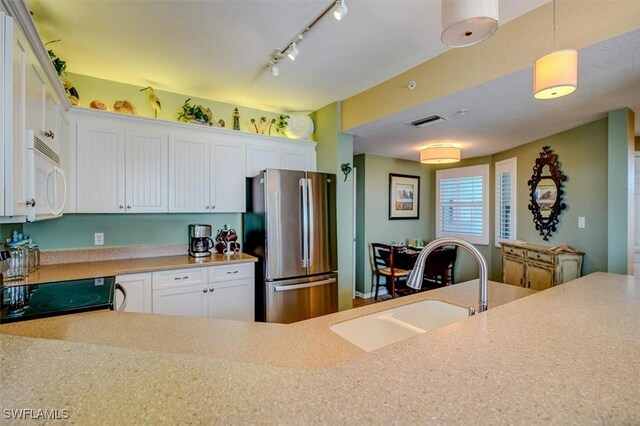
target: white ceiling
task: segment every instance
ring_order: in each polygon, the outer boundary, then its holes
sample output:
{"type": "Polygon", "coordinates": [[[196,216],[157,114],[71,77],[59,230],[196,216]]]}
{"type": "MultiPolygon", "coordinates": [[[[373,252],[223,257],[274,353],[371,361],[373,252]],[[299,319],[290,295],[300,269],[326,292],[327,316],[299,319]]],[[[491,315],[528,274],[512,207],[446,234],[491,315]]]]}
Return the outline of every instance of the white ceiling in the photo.
{"type": "MultiPolygon", "coordinates": [[[[606,112],[629,106],[640,113],[640,30],[579,50],[578,89],[571,95],[553,100],[536,100],[532,95],[532,67],[422,105],[351,130],[356,135],[354,153],[371,153],[398,158],[417,160],[419,150],[429,144],[448,142],[454,142],[462,148],[462,158],[470,158],[492,154],[575,127],[606,116],[606,112]],[[427,127],[417,128],[406,123],[433,114],[451,118],[444,122],[427,127]],[[461,109],[469,110],[463,115],[453,115],[461,109]]],[[[640,115],[636,121],[636,135],[640,135],[640,115]]]]}
{"type": "MultiPolygon", "coordinates": [[[[265,64],[274,49],[283,47],[316,16],[334,1],[322,0],[26,0],[43,40],[63,39],[51,47],[68,63],[68,71],[140,86],[151,85],[158,89],[273,111],[312,111],[332,102],[350,97],[446,51],[440,40],[440,0],[347,0],[349,14],[339,22],[328,16],[317,23],[300,44],[300,55],[294,63],[284,60],[280,62],[280,77],[273,78],[265,64]]],[[[611,105],[630,106],[619,101],[630,93],[614,81],[607,87],[618,94],[607,93],[604,101],[585,89],[592,75],[586,75],[581,51],[580,88],[576,95],[543,105],[534,103],[530,93],[530,77],[524,71],[356,129],[355,152],[374,152],[381,155],[417,159],[417,149],[435,137],[450,136],[472,141],[462,156],[469,157],[498,151],[572,126],[600,115],[611,105]],[[416,132],[404,125],[406,121],[433,113],[452,114],[459,108],[470,109],[464,117],[416,132]],[[545,135],[540,135],[539,120],[546,120],[545,135]],[[501,90],[510,93],[507,101],[501,90]]],[[[551,0],[500,0],[500,20],[503,24],[551,0]]],[[[638,75],[637,56],[630,61],[638,75]]]]}

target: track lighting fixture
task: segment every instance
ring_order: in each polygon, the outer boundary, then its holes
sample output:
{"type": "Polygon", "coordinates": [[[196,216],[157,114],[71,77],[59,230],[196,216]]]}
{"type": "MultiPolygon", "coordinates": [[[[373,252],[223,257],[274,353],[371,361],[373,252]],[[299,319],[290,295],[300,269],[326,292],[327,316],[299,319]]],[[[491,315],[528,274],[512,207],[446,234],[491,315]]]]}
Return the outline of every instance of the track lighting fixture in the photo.
{"type": "Polygon", "coordinates": [[[291,61],[295,61],[299,53],[299,50],[295,42],[292,42],[290,46],[287,50],[287,56],[291,61]]]}
{"type": "Polygon", "coordinates": [[[337,0],[333,8],[333,15],[335,19],[339,21],[348,13],[348,9],[346,5],[345,0],[337,0]]]}
{"type": "Polygon", "coordinates": [[[336,0],[335,3],[331,3],[317,15],[310,20],[283,48],[274,50],[269,57],[267,65],[274,77],[278,76],[279,72],[277,64],[285,55],[292,61],[295,61],[299,53],[298,44],[303,40],[305,35],[321,20],[330,13],[333,13],[335,19],[340,20],[347,14],[348,10],[346,4],[346,0],[336,0]]]}

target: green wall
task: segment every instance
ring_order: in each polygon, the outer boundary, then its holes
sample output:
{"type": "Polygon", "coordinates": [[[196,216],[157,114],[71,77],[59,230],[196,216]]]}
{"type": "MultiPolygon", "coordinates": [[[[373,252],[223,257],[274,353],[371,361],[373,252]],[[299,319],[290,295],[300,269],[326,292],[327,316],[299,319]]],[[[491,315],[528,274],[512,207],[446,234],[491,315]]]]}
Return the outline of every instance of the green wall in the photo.
{"type": "Polygon", "coordinates": [[[17,230],[19,232],[23,232],[23,225],[21,224],[0,224],[0,243],[5,243],[8,238],[10,238],[13,233],[14,230],[17,230]]]}
{"type": "MultiPolygon", "coordinates": [[[[266,111],[197,97],[158,90],[154,90],[155,94],[160,98],[162,109],[158,115],[158,119],[170,121],[177,121],[178,111],[187,98],[191,98],[191,104],[201,104],[212,109],[215,120],[224,119],[225,128],[233,129],[233,110],[237,106],[240,114],[240,130],[255,134],[255,130],[249,119],[254,118],[259,121],[260,117],[266,117],[268,122],[277,117],[281,111],[266,111]]],[[[88,108],[92,100],[99,99],[106,103],[111,111],[115,100],[128,100],[136,106],[138,116],[154,118],[153,110],[149,104],[147,92],[140,92],[141,87],[131,85],[78,74],[68,73],[69,80],[73,82],[81,97],[80,107],[88,108]]],[[[271,136],[280,136],[273,125],[271,136]]]]}
{"type": "MultiPolygon", "coordinates": [[[[464,160],[454,165],[426,167],[418,162],[394,159],[365,154],[355,156],[354,163],[358,168],[357,191],[357,234],[356,289],[364,294],[371,290],[370,242],[383,242],[400,241],[410,238],[432,239],[435,235],[435,171],[439,169],[486,164],[490,165],[490,194],[489,207],[490,245],[477,247],[487,260],[492,280],[501,281],[501,252],[495,245],[495,163],[513,157],[517,157],[517,237],[528,242],[551,247],[557,245],[566,244],[585,252],[583,275],[597,271],[626,272],[626,249],[630,236],[627,231],[627,192],[628,160],[626,148],[633,146],[634,138],[629,136],[631,119],[627,109],[612,112],[610,116],[563,132],[546,137],[494,155],[464,160]],[[529,188],[527,182],[531,177],[536,158],[545,145],[550,146],[558,156],[563,172],[567,177],[564,187],[566,208],[561,214],[558,230],[545,242],[535,229],[529,209],[529,188]],[[421,204],[419,221],[389,221],[387,217],[388,177],[389,172],[421,175],[421,204]],[[612,169],[620,176],[613,188],[609,175],[612,169]],[[579,216],[585,217],[586,229],[579,229],[577,225],[579,216]],[[623,255],[616,255],[615,270],[609,254],[612,250],[623,255]],[[612,149],[620,151],[615,159],[611,159],[609,153],[612,149]],[[617,214],[606,214],[612,203],[617,214]],[[611,229],[620,231],[613,234],[611,229]],[[624,255],[624,260],[617,260],[624,255]]],[[[456,281],[462,281],[478,277],[477,267],[474,260],[464,250],[459,250],[455,273],[456,281]]]]}
{"type": "Polygon", "coordinates": [[[339,288],[339,310],[349,309],[352,307],[353,295],[353,236],[354,232],[353,225],[353,191],[353,173],[345,180],[340,168],[341,164],[353,162],[353,137],[340,132],[340,103],[336,102],[328,105],[310,115],[315,123],[314,140],[318,141],[317,148],[317,171],[336,174],[336,200],[339,288]]]}
{"type": "Polygon", "coordinates": [[[211,224],[213,234],[225,224],[235,228],[240,235],[242,231],[241,220],[241,214],[221,214],[68,214],[59,219],[23,224],[24,234],[31,235],[35,242],[44,250],[94,247],[94,232],[104,232],[104,246],[159,245],[177,243],[188,243],[188,224],[211,224]]]}
{"type": "Polygon", "coordinates": [[[634,216],[629,217],[629,212],[627,208],[620,208],[633,202],[634,193],[633,182],[634,177],[633,152],[635,143],[634,136],[634,112],[625,108],[609,112],[608,141],[608,213],[609,217],[608,226],[608,271],[625,274],[629,271],[628,261],[633,255],[632,238],[631,231],[633,227],[631,221],[634,216]]]}
{"type": "MultiPolygon", "coordinates": [[[[517,237],[528,242],[546,246],[569,245],[585,253],[582,274],[607,270],[607,169],[608,119],[602,119],[493,155],[494,162],[517,156],[517,237]],[[535,229],[531,213],[528,209],[530,189],[526,182],[531,178],[535,161],[543,147],[548,145],[557,154],[563,172],[567,177],[564,187],[566,208],[561,214],[557,232],[553,235],[545,242],[535,229]],[[581,216],[585,217],[586,229],[578,229],[578,218],[581,216]]],[[[500,249],[493,245],[492,270],[492,279],[501,280],[501,262],[500,249]]],[[[492,194],[491,205],[494,206],[494,179],[492,174],[492,194]]],[[[494,245],[494,234],[492,230],[491,237],[494,245]]]]}
{"type": "Polygon", "coordinates": [[[418,162],[391,158],[367,154],[362,154],[355,157],[354,162],[358,168],[357,187],[357,204],[358,208],[356,229],[357,249],[356,291],[366,294],[372,292],[371,281],[370,243],[374,242],[385,243],[397,242],[418,239],[428,240],[433,238],[434,234],[433,202],[435,198],[430,196],[434,175],[431,167],[418,162]],[[419,220],[389,220],[388,216],[389,188],[389,173],[413,175],[420,176],[420,189],[419,220]]]}

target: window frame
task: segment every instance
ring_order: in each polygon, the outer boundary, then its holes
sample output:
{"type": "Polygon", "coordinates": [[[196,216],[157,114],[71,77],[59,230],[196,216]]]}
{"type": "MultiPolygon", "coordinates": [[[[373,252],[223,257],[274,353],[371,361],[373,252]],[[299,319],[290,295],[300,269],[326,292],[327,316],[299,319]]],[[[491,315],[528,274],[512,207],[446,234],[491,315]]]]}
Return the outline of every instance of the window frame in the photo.
{"type": "Polygon", "coordinates": [[[494,238],[496,247],[501,248],[501,242],[513,241],[517,239],[517,157],[513,157],[495,163],[494,177],[495,181],[495,233],[494,238]],[[511,172],[511,186],[512,190],[510,195],[511,201],[511,215],[510,238],[506,239],[499,236],[501,227],[500,206],[500,195],[501,193],[499,189],[501,175],[507,172],[511,172]]]}
{"type": "Polygon", "coordinates": [[[455,237],[464,239],[473,244],[482,245],[490,245],[489,236],[490,232],[489,227],[489,201],[490,195],[489,180],[490,164],[481,164],[481,165],[444,169],[436,171],[436,198],[435,202],[436,212],[436,221],[435,225],[437,238],[444,237],[455,237]],[[472,235],[460,233],[444,232],[440,228],[441,220],[441,216],[440,197],[441,187],[440,183],[442,179],[451,179],[473,177],[482,177],[482,235],[472,235]]]}

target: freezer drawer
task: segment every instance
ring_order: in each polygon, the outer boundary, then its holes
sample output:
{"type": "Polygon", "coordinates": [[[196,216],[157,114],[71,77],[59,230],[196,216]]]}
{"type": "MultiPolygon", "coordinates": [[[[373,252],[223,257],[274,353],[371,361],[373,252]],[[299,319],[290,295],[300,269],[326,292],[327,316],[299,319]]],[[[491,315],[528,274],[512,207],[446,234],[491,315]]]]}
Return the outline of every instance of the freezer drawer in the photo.
{"type": "Polygon", "coordinates": [[[327,314],[337,312],[338,308],[338,281],[337,273],[312,277],[280,281],[266,282],[266,322],[291,323],[327,314]]]}

